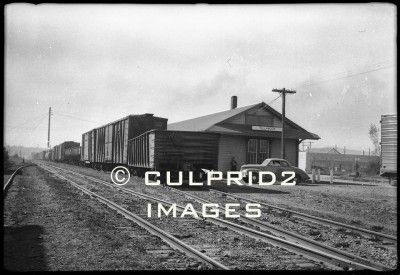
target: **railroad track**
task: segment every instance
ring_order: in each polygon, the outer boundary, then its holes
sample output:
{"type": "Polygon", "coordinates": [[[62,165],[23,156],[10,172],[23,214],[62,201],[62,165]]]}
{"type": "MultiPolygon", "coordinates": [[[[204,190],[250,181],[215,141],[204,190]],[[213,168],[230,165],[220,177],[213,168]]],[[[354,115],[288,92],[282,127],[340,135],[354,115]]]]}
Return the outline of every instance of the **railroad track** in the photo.
{"type": "MultiPolygon", "coordinates": [[[[205,218],[210,222],[232,230],[244,235],[260,240],[314,260],[321,261],[333,268],[350,269],[361,269],[382,270],[386,270],[386,267],[376,263],[371,262],[355,255],[322,245],[310,239],[296,237],[295,234],[285,233],[279,229],[253,219],[242,219],[245,223],[265,229],[281,236],[279,237],[245,226],[222,219],[218,218],[205,218]],[[286,239],[282,238],[282,234],[286,239]]],[[[50,166],[56,169],[76,175],[88,180],[102,184],[132,195],[168,205],[172,205],[172,202],[167,201],[122,187],[94,177],[89,176],[70,170],[54,166],[50,166]]],[[[200,198],[196,198],[197,201],[206,201],[200,198]]],[[[182,211],[184,207],[177,206],[182,211]]]]}
{"type": "MultiPolygon", "coordinates": [[[[292,266],[293,269],[304,268],[310,269],[320,268],[328,268],[314,259],[310,260],[306,258],[299,256],[299,253],[293,253],[289,251],[278,248],[272,249],[278,256],[272,256],[267,254],[271,250],[266,251],[262,251],[266,244],[262,245],[258,244],[254,237],[244,236],[239,243],[245,242],[244,249],[250,249],[251,253],[246,254],[238,247],[236,243],[220,243],[218,239],[216,243],[202,236],[208,233],[216,240],[215,235],[219,235],[226,239],[233,236],[238,240],[237,235],[238,229],[234,232],[222,230],[221,227],[227,227],[216,222],[210,223],[205,223],[204,219],[200,218],[201,223],[191,227],[186,221],[183,225],[183,229],[181,218],[164,220],[157,219],[161,227],[169,227],[172,231],[179,232],[194,232],[196,241],[194,246],[198,247],[201,252],[207,252],[213,258],[222,260],[227,262],[229,268],[237,268],[264,269],[271,264],[272,258],[277,258],[281,262],[288,262],[285,266],[292,266]],[[221,257],[221,252],[232,250],[233,248],[235,252],[233,256],[227,259],[224,255],[221,257]],[[181,224],[180,230],[176,230],[177,224],[181,224]],[[220,253],[215,253],[215,250],[219,250],[220,253]],[[250,242],[250,247],[246,244],[250,242]],[[205,226],[207,224],[213,226],[205,226]]],[[[80,177],[85,180],[89,180],[96,183],[97,188],[101,184],[112,188],[112,197],[116,197],[115,187],[120,191],[129,195],[130,199],[133,196],[167,205],[172,205],[172,203],[155,197],[118,187],[114,184],[75,172],[58,167],[52,168],[45,167],[46,171],[56,174],[55,170],[63,171],[69,176],[73,174],[80,177]]],[[[136,209],[138,205],[145,205],[145,201],[138,202],[132,206],[136,209]]],[[[177,212],[183,212],[184,207],[178,206],[177,212]]],[[[337,266],[332,266],[333,269],[338,269],[337,266]]],[[[189,220],[197,220],[195,219],[189,218],[189,220]]],[[[277,265],[282,267],[282,264],[277,265]]]]}
{"type": "MultiPolygon", "coordinates": [[[[355,262],[372,267],[376,270],[385,270],[386,266],[380,264],[336,248],[325,245],[310,238],[308,238],[293,232],[291,232],[283,228],[278,227],[266,222],[256,219],[247,217],[242,215],[237,219],[243,222],[257,227],[261,229],[272,233],[287,240],[297,243],[306,247],[312,248],[337,257],[345,259],[350,262],[355,262]]],[[[209,201],[198,196],[192,194],[188,192],[180,190],[175,188],[167,187],[170,191],[185,196],[194,200],[200,203],[213,203],[209,201]]],[[[220,211],[224,212],[223,208],[219,206],[220,211]]]]}
{"type": "MultiPolygon", "coordinates": [[[[86,188],[72,180],[58,173],[55,169],[61,169],[61,168],[49,165],[40,164],[39,166],[45,170],[55,175],[59,178],[68,182],[74,187],[91,197],[96,199],[110,208],[114,210],[118,213],[124,216],[125,218],[134,222],[152,234],[160,238],[173,248],[177,249],[189,256],[197,259],[215,268],[227,270],[229,268],[217,261],[209,257],[203,253],[191,246],[183,242],[177,238],[144,219],[138,215],[133,213],[125,208],[110,200],[86,188]]],[[[67,171],[70,173],[72,171],[67,171]]]]}
{"type": "Polygon", "coordinates": [[[376,238],[380,238],[388,241],[397,243],[397,237],[379,232],[357,227],[343,223],[332,220],[319,217],[293,210],[262,202],[236,195],[211,188],[204,188],[212,192],[241,201],[253,203],[257,203],[264,207],[271,209],[289,213],[292,215],[304,220],[310,221],[315,223],[322,224],[332,227],[341,228],[345,228],[361,234],[365,236],[372,236],[376,238]]]}
{"type": "Polygon", "coordinates": [[[7,181],[5,185],[4,183],[3,190],[3,196],[6,196],[8,190],[13,182],[14,179],[18,172],[27,167],[33,166],[36,164],[27,164],[29,165],[24,165],[19,167],[15,170],[7,181]]]}

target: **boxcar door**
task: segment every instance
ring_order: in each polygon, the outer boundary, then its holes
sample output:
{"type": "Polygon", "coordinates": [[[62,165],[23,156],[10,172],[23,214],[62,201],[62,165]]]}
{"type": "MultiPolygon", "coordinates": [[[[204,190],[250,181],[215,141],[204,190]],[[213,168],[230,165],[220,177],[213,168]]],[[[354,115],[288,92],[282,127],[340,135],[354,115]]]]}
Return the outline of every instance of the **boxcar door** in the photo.
{"type": "Polygon", "coordinates": [[[107,125],[105,131],[105,162],[112,162],[112,153],[113,131],[113,125],[107,125]]]}

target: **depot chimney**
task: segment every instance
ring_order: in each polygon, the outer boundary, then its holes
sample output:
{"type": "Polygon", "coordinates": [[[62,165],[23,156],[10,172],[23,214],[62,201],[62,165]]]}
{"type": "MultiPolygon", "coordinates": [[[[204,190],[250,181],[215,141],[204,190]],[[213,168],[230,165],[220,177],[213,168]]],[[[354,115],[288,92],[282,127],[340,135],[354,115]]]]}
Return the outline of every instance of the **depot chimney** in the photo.
{"type": "Polygon", "coordinates": [[[231,109],[235,109],[237,106],[237,96],[232,96],[231,99],[231,109]]]}

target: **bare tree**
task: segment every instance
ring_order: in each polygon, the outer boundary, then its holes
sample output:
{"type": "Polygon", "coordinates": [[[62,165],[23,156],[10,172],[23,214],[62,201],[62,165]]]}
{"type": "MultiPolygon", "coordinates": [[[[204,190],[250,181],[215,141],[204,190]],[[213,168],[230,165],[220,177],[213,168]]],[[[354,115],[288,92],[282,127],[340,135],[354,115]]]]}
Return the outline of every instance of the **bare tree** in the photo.
{"type": "Polygon", "coordinates": [[[374,148],[374,155],[380,155],[379,137],[379,129],[375,124],[371,123],[370,126],[369,131],[369,135],[370,139],[373,144],[374,148]]]}

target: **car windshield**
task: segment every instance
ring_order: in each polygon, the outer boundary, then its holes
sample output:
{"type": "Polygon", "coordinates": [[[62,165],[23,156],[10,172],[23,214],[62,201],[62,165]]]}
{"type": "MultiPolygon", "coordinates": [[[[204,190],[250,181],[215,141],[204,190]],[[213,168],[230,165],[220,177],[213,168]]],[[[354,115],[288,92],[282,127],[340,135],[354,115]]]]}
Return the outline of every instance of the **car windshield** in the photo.
{"type": "Polygon", "coordinates": [[[275,166],[290,167],[290,165],[287,161],[283,160],[275,160],[267,159],[263,161],[262,165],[267,166],[267,165],[270,166],[275,166]]]}
{"type": "Polygon", "coordinates": [[[270,159],[265,159],[262,163],[261,165],[265,165],[264,166],[268,165],[268,164],[270,161],[270,159]]]}
{"type": "Polygon", "coordinates": [[[289,167],[290,165],[289,166],[288,162],[284,161],[281,161],[281,166],[285,167],[289,167]]]}
{"type": "Polygon", "coordinates": [[[281,166],[280,163],[280,161],[274,160],[273,160],[268,164],[271,166],[281,166]]]}

